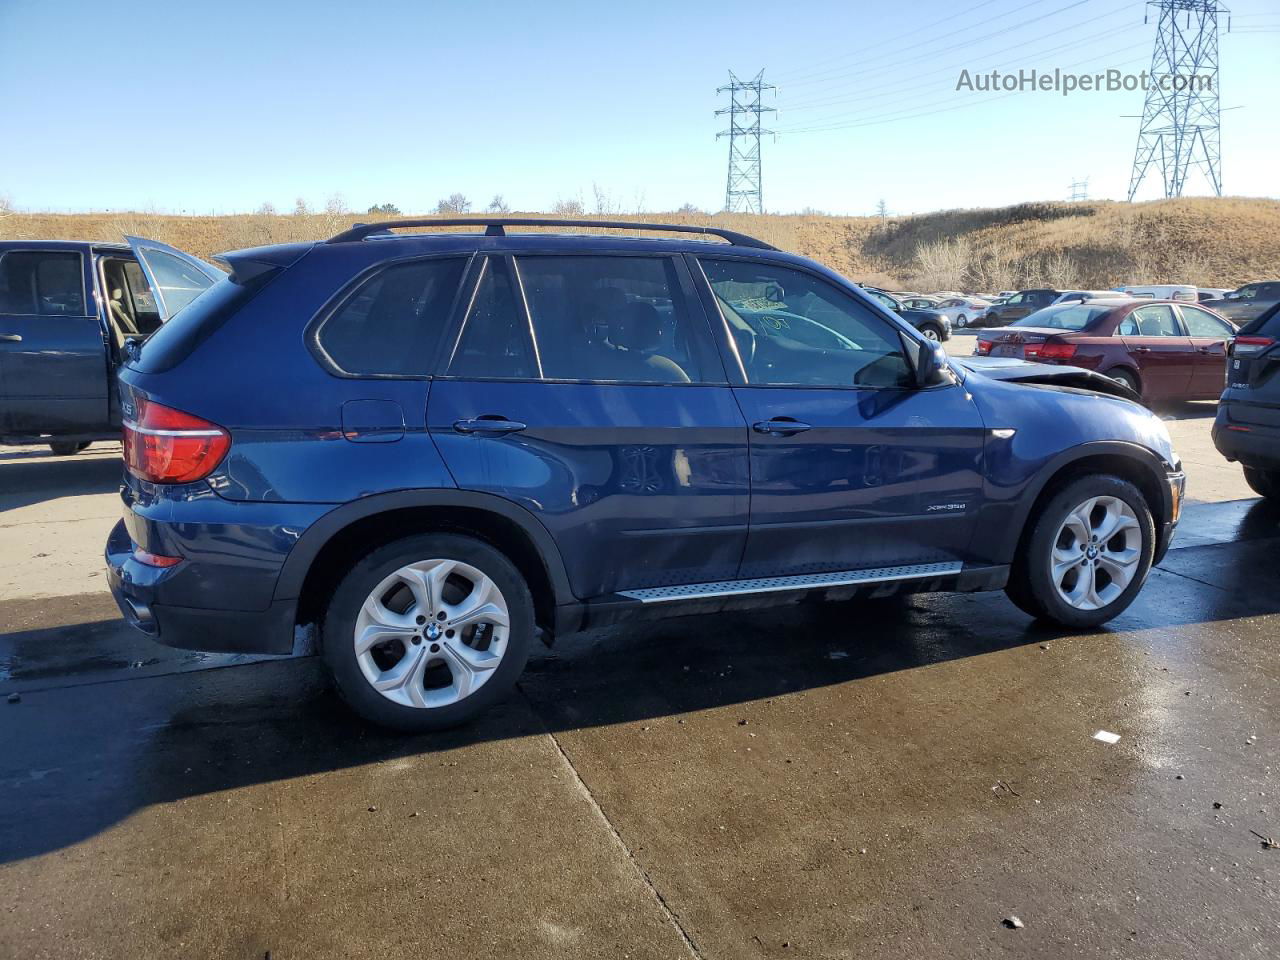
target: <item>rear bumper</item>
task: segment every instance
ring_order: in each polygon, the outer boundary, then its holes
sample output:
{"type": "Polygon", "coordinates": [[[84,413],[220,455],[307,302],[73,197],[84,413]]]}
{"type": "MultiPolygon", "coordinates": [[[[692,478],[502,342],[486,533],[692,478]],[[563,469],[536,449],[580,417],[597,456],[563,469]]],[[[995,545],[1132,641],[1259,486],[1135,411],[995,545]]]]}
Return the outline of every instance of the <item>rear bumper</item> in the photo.
{"type": "Polygon", "coordinates": [[[1214,443],[1219,452],[1228,460],[1239,462],[1245,466],[1269,471],[1280,470],[1280,427],[1273,427],[1255,423],[1242,423],[1232,417],[1230,403],[1220,403],[1212,432],[1214,443]]]}
{"type": "Polygon", "coordinates": [[[112,530],[105,548],[108,584],[125,620],[145,634],[168,646],[212,652],[286,654],[293,650],[297,599],[277,599],[273,594],[282,568],[297,538],[328,506],[269,503],[239,504],[224,501],[206,491],[171,498],[132,483],[123,489],[124,517],[112,530]],[[175,566],[160,567],[141,562],[135,555],[135,546],[160,556],[183,558],[175,566]]]}

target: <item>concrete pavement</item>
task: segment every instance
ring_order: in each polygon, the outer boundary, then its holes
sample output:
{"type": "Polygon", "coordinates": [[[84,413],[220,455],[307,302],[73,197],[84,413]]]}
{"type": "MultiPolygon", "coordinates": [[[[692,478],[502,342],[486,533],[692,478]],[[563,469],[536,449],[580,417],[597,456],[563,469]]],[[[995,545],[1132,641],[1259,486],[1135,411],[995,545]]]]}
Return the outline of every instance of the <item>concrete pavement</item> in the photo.
{"type": "MultiPolygon", "coordinates": [[[[571,636],[535,656],[517,694],[474,726],[442,736],[396,738],[363,725],[333,697],[314,659],[254,661],[169,651],[127,631],[88,568],[56,564],[69,593],[0,598],[0,957],[33,957],[746,957],[1271,957],[1280,927],[1280,854],[1254,837],[1280,834],[1274,743],[1280,740],[1280,697],[1274,643],[1280,620],[1274,560],[1280,544],[1280,512],[1255,500],[1224,498],[1190,458],[1208,423],[1192,416],[1178,446],[1205,501],[1189,506],[1176,545],[1128,613],[1101,632],[1075,635],[1034,625],[998,594],[788,607],[766,613],[688,618],[571,636]],[[1092,739],[1099,729],[1120,734],[1114,745],[1092,739]]],[[[54,460],[11,481],[0,462],[0,553],[21,585],[25,522],[77,530],[67,549],[97,551],[116,513],[109,470],[54,460]]]]}

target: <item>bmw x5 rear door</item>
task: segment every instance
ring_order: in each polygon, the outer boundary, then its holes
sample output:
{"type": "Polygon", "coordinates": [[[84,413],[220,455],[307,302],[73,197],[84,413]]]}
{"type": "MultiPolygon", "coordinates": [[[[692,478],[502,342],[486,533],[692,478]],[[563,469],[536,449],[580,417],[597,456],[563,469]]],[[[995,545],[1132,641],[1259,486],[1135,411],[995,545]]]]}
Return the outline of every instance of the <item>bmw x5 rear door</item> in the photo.
{"type": "Polygon", "coordinates": [[[428,406],[428,427],[459,488],[492,493],[524,506],[545,525],[557,542],[575,595],[586,598],[628,590],[735,578],[746,539],[748,492],[746,427],[711,339],[707,317],[694,296],[683,259],[666,256],[529,254],[477,258],[478,274],[462,326],[447,349],[443,373],[433,381],[428,406]]]}

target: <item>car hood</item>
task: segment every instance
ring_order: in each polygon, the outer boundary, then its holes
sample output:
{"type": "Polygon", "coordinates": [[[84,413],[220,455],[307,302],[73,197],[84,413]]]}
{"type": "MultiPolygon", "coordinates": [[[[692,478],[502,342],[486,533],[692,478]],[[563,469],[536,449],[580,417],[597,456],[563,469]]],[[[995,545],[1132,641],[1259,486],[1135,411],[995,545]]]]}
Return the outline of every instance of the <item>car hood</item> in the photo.
{"type": "Polygon", "coordinates": [[[1140,397],[1128,387],[1109,377],[1083,368],[1053,364],[1038,363],[1012,358],[982,356],[952,357],[952,363],[968,371],[972,371],[990,379],[1035,385],[1057,386],[1085,390],[1140,403],[1140,397]]]}

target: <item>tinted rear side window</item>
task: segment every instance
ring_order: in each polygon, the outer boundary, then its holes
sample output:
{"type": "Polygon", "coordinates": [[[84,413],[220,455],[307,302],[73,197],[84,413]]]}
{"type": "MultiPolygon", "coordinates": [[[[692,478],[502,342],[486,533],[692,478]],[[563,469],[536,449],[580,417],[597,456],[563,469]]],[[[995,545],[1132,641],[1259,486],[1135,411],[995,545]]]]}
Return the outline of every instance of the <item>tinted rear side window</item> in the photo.
{"type": "Polygon", "coordinates": [[[706,325],[700,316],[696,327],[687,310],[673,263],[668,258],[611,256],[579,257],[531,256],[516,259],[521,282],[526,297],[545,379],[629,382],[680,383],[704,381],[706,372],[699,347],[706,325]]]}
{"type": "Polygon", "coordinates": [[[353,376],[428,376],[466,262],[464,257],[407,262],[389,266],[368,278],[318,327],[314,342],[325,359],[338,371],[353,376]]]}

